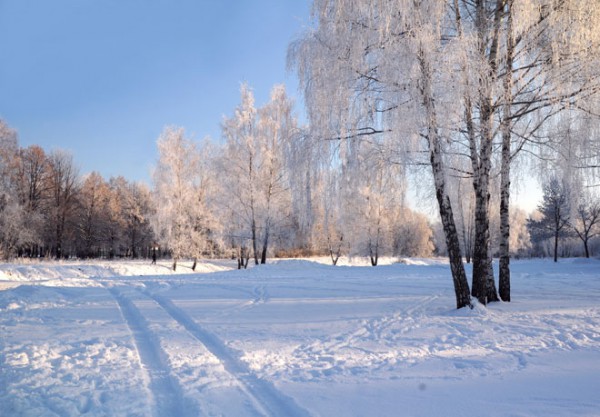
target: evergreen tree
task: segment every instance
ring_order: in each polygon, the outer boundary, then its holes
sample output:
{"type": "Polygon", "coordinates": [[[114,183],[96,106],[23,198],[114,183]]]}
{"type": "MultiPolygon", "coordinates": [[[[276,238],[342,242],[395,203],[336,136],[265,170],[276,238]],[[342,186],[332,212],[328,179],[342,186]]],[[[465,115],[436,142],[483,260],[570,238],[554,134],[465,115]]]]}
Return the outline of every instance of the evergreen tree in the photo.
{"type": "Polygon", "coordinates": [[[528,225],[532,238],[536,241],[539,241],[550,238],[554,238],[554,262],[557,262],[559,239],[566,236],[569,230],[570,212],[570,204],[568,190],[564,183],[555,177],[553,177],[543,186],[543,198],[542,203],[537,207],[543,217],[539,220],[529,220],[528,225]]]}

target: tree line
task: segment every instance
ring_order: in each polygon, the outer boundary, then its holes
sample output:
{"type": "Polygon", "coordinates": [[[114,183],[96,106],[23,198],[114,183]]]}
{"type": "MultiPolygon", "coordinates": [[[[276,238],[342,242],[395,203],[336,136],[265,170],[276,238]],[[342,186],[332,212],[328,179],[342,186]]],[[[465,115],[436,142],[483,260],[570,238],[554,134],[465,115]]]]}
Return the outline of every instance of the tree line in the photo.
{"type": "Polygon", "coordinates": [[[4,259],[16,256],[25,257],[69,258],[74,257],[96,257],[109,258],[126,256],[135,257],[148,255],[154,240],[150,222],[152,210],[151,192],[146,185],[129,181],[122,177],[115,177],[107,181],[94,172],[82,178],[71,155],[61,150],[47,152],[37,145],[21,148],[18,144],[17,133],[0,119],[0,173],[2,180],[0,187],[0,253],[4,259]]]}
{"type": "MultiPolygon", "coordinates": [[[[1,252],[3,256],[70,258],[150,257],[159,251],[174,259],[174,269],[179,259],[221,256],[237,258],[239,268],[247,267],[251,257],[255,264],[265,263],[268,256],[326,255],[335,266],[340,256],[364,256],[377,266],[379,256],[416,256],[447,255],[443,226],[405,206],[408,179],[407,164],[392,160],[387,147],[372,140],[324,140],[310,136],[310,129],[299,127],[282,85],[273,89],[271,103],[256,109],[251,88],[242,85],[240,106],[223,123],[223,142],[197,141],[187,137],[182,127],[166,127],[157,141],[158,159],[150,187],[118,177],[106,180],[96,171],[81,177],[71,156],[61,151],[46,152],[38,146],[19,148],[16,132],[1,121],[1,162],[3,183],[0,198],[1,252]]],[[[559,256],[558,241],[563,240],[562,255],[582,254],[589,257],[600,232],[600,200],[580,186],[584,179],[563,169],[561,180],[554,176],[544,183],[544,195],[537,212],[530,215],[517,207],[511,207],[511,256],[559,256]],[[583,251],[577,249],[576,237],[583,243],[583,251]]],[[[456,224],[460,247],[467,263],[473,258],[475,196],[466,177],[449,177],[453,200],[456,204],[456,224]]],[[[500,253],[500,215],[498,210],[490,210],[490,250],[494,257],[500,253]]],[[[491,207],[497,207],[498,194],[492,194],[491,207]]],[[[562,160],[558,167],[570,167],[562,160]]]]}
{"type": "Polygon", "coordinates": [[[182,127],[167,126],[156,141],[158,155],[151,186],[117,177],[106,180],[97,171],[81,176],[72,155],[60,150],[47,152],[39,146],[19,147],[17,132],[0,120],[0,167],[2,178],[0,193],[0,254],[6,259],[13,257],[74,258],[151,257],[157,250],[173,259],[175,269],[179,260],[212,257],[236,257],[240,268],[247,267],[250,261],[258,265],[273,256],[321,255],[330,257],[334,265],[341,256],[368,256],[375,266],[381,256],[431,256],[435,249],[433,229],[427,217],[410,209],[404,202],[406,180],[402,166],[390,167],[383,154],[375,152],[358,165],[346,166],[342,161],[343,150],[336,143],[313,140],[306,129],[299,126],[283,86],[275,86],[266,105],[257,108],[251,88],[245,85],[241,89],[240,105],[222,123],[222,142],[198,141],[188,137],[182,127]]]}

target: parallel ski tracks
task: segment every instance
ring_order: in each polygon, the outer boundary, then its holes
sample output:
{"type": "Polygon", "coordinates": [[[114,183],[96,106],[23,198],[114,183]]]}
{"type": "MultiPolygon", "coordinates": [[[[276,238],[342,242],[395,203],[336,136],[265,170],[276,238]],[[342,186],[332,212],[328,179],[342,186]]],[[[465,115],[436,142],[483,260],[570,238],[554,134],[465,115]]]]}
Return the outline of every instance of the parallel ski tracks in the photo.
{"type": "Polygon", "coordinates": [[[185,403],[181,388],[176,379],[172,376],[166,354],[161,348],[159,340],[150,329],[144,316],[131,300],[114,287],[108,289],[119,306],[122,315],[132,334],[141,363],[146,372],[149,379],[149,388],[153,402],[155,417],[181,417],[197,415],[190,407],[184,407],[185,403]]]}
{"type": "MultiPolygon", "coordinates": [[[[225,370],[238,381],[242,390],[260,414],[270,416],[309,417],[310,413],[301,407],[291,398],[282,393],[271,383],[258,377],[226,344],[215,335],[203,328],[184,311],[167,298],[147,291],[139,290],[137,293],[153,301],[176,322],[184,328],[190,336],[203,346],[222,363],[225,370]]],[[[154,416],[159,417],[175,417],[198,416],[198,410],[184,406],[191,403],[185,399],[177,379],[173,376],[166,352],[162,349],[158,338],[151,329],[145,317],[130,298],[114,287],[108,289],[116,301],[127,324],[131,331],[143,366],[146,370],[150,381],[149,386],[154,402],[154,416]]],[[[265,294],[258,294],[256,298],[261,299],[265,294]]]]}
{"type": "Polygon", "coordinates": [[[300,417],[311,416],[308,412],[296,404],[294,400],[280,392],[269,382],[256,376],[220,339],[199,325],[186,313],[166,298],[158,295],[145,294],[158,303],[172,318],[186,329],[190,335],[203,345],[216,357],[220,360],[227,372],[237,379],[244,390],[269,416],[275,417],[279,416],[300,417]]]}

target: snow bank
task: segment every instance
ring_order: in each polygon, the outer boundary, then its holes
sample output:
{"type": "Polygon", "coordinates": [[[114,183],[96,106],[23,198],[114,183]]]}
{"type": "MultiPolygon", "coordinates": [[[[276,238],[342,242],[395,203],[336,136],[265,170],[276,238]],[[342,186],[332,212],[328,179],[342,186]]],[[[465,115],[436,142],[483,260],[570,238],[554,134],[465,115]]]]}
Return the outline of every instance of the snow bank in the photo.
{"type": "Polygon", "coordinates": [[[178,263],[177,271],[172,271],[172,262],[160,262],[153,264],[147,260],[138,261],[27,261],[16,264],[0,264],[0,285],[10,283],[14,286],[14,283],[27,283],[36,282],[44,285],[77,286],[96,285],[89,282],[90,279],[99,278],[137,276],[158,276],[205,273],[227,270],[231,269],[230,262],[224,261],[207,261],[198,263],[194,272],[191,268],[192,261],[178,263]]]}

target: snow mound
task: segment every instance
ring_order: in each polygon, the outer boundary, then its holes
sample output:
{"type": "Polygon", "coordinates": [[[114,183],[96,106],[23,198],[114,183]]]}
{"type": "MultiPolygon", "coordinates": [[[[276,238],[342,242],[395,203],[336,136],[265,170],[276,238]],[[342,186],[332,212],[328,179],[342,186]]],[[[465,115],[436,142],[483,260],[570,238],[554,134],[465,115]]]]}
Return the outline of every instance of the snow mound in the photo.
{"type": "MultiPolygon", "coordinates": [[[[173,271],[171,262],[159,262],[153,265],[148,261],[120,261],[48,261],[30,262],[22,264],[0,264],[0,282],[16,284],[27,283],[38,283],[48,286],[99,286],[90,281],[95,278],[105,278],[139,276],[158,276],[209,273],[230,270],[231,266],[225,261],[207,261],[198,263],[195,271],[191,269],[192,261],[179,263],[176,271],[173,271]]],[[[9,287],[14,285],[6,285],[2,287],[9,287]]]]}

